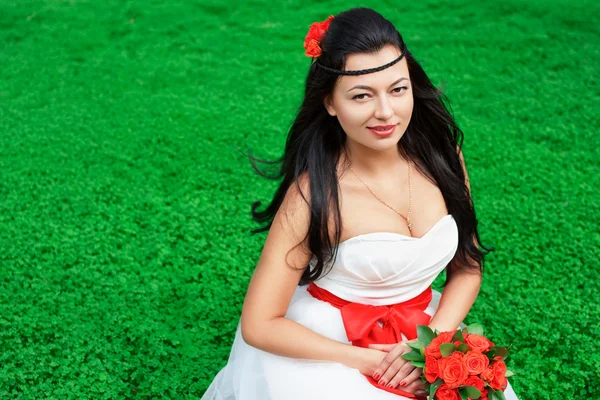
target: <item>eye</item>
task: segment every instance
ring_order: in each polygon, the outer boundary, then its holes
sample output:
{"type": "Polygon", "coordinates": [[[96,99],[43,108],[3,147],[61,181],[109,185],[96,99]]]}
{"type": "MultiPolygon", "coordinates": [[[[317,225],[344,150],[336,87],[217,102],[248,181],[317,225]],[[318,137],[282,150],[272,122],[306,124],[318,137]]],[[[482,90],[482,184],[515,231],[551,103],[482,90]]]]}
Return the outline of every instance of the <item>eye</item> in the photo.
{"type": "Polygon", "coordinates": [[[351,99],[356,100],[361,100],[367,98],[365,97],[360,97],[363,96],[368,96],[368,94],[364,93],[356,95],[351,99]]]}
{"type": "Polygon", "coordinates": [[[393,88],[393,92],[398,93],[400,93],[408,89],[408,87],[404,86],[400,87],[398,87],[394,89],[393,88]],[[403,89],[405,90],[402,90],[403,89]]]}

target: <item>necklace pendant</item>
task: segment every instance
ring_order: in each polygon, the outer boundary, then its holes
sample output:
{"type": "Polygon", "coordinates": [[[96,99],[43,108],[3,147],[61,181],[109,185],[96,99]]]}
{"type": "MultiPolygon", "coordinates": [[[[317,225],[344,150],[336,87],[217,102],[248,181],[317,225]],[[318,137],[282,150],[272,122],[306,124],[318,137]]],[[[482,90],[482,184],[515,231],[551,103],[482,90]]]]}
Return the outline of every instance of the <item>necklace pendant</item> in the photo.
{"type": "Polygon", "coordinates": [[[408,226],[409,230],[412,231],[412,223],[409,223],[408,226]]]}

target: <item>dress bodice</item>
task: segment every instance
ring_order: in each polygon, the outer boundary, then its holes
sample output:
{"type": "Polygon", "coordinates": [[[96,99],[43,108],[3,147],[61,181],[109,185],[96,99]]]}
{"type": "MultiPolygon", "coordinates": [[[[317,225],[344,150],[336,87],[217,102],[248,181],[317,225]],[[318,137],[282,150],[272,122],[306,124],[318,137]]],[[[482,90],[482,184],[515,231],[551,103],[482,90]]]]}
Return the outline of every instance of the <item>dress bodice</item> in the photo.
{"type": "Polygon", "coordinates": [[[444,269],[454,256],[458,248],[458,228],[456,222],[451,214],[446,214],[424,236],[417,238],[391,232],[376,232],[355,236],[339,244],[336,257],[326,268],[329,272],[314,283],[341,298],[352,302],[376,305],[390,305],[410,300],[424,291],[444,269]]]}

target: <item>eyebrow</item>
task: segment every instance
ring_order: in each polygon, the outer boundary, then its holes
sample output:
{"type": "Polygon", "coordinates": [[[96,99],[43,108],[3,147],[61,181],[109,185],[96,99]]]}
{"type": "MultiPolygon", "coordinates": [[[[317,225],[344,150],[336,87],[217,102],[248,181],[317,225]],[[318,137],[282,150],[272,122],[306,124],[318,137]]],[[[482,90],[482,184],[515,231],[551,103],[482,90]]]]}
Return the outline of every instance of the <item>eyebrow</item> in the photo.
{"type": "MultiPolygon", "coordinates": [[[[348,92],[349,92],[355,89],[364,89],[373,91],[373,88],[370,87],[365,85],[357,85],[348,90],[348,92]]],[[[405,77],[401,77],[401,78],[397,80],[390,85],[390,87],[395,85],[404,80],[408,80],[409,79],[405,77]]]]}

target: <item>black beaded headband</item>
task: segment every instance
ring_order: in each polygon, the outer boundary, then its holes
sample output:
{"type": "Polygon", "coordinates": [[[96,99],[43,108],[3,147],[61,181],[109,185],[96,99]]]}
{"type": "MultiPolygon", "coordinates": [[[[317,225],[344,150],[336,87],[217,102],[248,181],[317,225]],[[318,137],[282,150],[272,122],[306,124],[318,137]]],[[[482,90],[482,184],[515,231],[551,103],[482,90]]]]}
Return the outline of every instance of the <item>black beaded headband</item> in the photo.
{"type": "Polygon", "coordinates": [[[316,59],[315,63],[318,67],[335,74],[344,75],[359,75],[368,74],[380,71],[390,67],[394,65],[400,61],[404,58],[407,49],[405,44],[403,44],[402,52],[399,57],[392,61],[388,63],[378,67],[361,70],[340,70],[327,67],[321,64],[316,59]]]}

